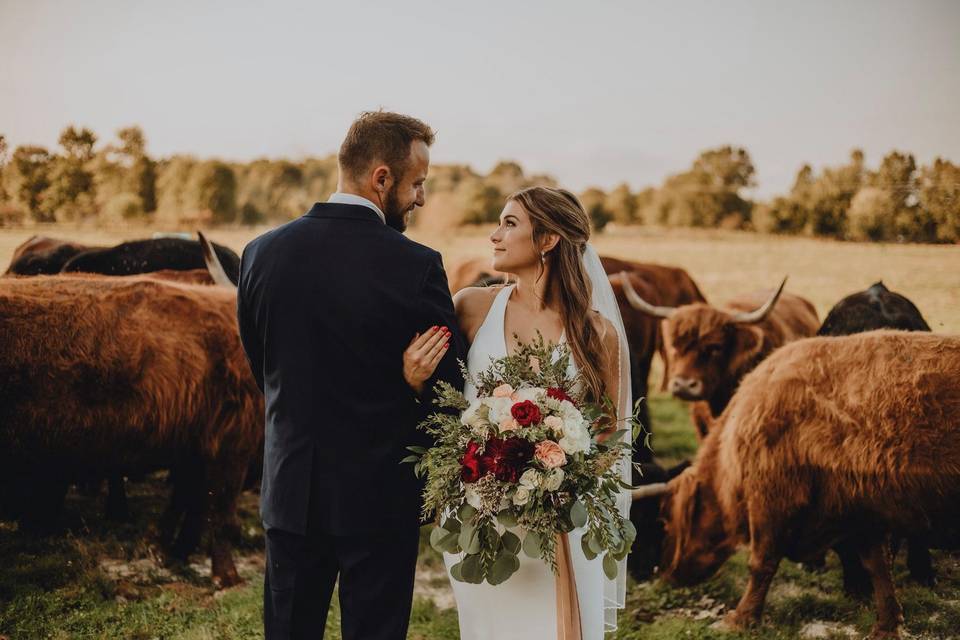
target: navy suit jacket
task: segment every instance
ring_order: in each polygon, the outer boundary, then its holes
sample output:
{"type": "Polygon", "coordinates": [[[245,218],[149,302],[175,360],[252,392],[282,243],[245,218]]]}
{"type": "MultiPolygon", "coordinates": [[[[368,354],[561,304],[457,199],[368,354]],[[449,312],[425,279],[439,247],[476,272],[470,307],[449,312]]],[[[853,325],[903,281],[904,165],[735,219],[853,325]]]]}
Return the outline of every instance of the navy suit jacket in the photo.
{"type": "Polygon", "coordinates": [[[429,438],[415,426],[432,411],[432,387],[440,378],[462,389],[463,379],[456,359],[465,357],[465,343],[459,330],[440,254],[385,225],[371,208],[349,204],[317,203],[308,213],[251,241],[243,252],[238,290],[238,315],[241,338],[256,380],[265,395],[266,425],[261,514],[266,527],[304,534],[309,526],[334,535],[366,533],[419,522],[422,483],[415,478],[412,464],[400,463],[410,445],[430,446],[429,438]],[[419,399],[402,378],[402,354],[415,334],[434,325],[446,325],[452,332],[451,345],[419,399]]]}

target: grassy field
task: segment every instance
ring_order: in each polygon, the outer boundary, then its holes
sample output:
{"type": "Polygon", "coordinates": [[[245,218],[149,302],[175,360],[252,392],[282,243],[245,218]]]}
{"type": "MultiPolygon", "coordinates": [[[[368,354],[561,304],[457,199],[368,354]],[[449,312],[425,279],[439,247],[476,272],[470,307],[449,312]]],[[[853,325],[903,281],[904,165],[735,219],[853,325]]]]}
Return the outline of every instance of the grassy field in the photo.
{"type": "MultiPolygon", "coordinates": [[[[62,535],[37,540],[20,533],[13,523],[0,521],[0,638],[242,639],[261,637],[263,534],[256,517],[256,494],[246,494],[240,504],[243,536],[238,552],[238,566],[247,583],[223,592],[214,591],[209,580],[209,560],[198,554],[186,565],[166,566],[155,544],[155,524],[168,490],[162,473],[128,487],[134,521],[120,526],[102,522],[99,499],[70,492],[65,531],[62,535]]],[[[741,233],[680,230],[633,229],[602,236],[595,242],[600,253],[687,267],[710,300],[721,301],[735,293],[775,285],[784,274],[791,274],[789,289],[812,300],[822,315],[841,297],[879,280],[912,297],[936,332],[960,333],[960,247],[854,244],[794,238],[777,238],[741,233]]],[[[825,570],[814,574],[784,560],[770,594],[764,626],[745,634],[726,634],[711,626],[737,602],[746,580],[746,558],[742,551],[729,561],[714,578],[695,588],[672,589],[658,583],[628,584],[628,607],[621,615],[617,639],[727,638],[772,639],[807,637],[861,637],[875,621],[873,603],[851,600],[842,594],[840,569],[831,553],[825,570]]],[[[960,555],[933,552],[940,583],[932,590],[909,583],[902,555],[895,567],[895,579],[906,615],[905,635],[914,639],[960,638],[960,555]]],[[[456,612],[439,557],[426,545],[422,545],[410,638],[457,639],[456,612]]],[[[684,404],[657,394],[651,399],[655,453],[662,463],[691,457],[697,448],[684,404]]],[[[485,231],[475,230],[446,236],[413,232],[411,236],[443,251],[447,263],[487,253],[485,231]]],[[[46,229],[42,233],[95,244],[147,236],[151,231],[132,229],[109,231],[46,229]]],[[[0,265],[6,265],[14,248],[34,231],[0,231],[0,265]]],[[[238,250],[257,232],[246,230],[214,230],[209,236],[238,250]]],[[[339,638],[337,606],[332,606],[327,638],[339,638]]]]}

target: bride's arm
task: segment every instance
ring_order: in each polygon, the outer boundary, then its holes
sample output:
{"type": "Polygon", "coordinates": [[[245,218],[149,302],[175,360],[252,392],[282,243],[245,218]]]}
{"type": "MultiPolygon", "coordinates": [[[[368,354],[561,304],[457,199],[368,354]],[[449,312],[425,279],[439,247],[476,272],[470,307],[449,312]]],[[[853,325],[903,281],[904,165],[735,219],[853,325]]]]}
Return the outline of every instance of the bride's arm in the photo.
{"type": "MultiPolygon", "coordinates": [[[[433,327],[424,329],[423,334],[417,334],[405,351],[403,357],[404,377],[410,387],[420,394],[423,390],[425,382],[430,379],[446,350],[445,346],[450,335],[449,329],[433,327]],[[440,329],[447,329],[446,333],[440,329]]],[[[468,287],[459,291],[453,297],[454,308],[460,330],[465,338],[468,346],[472,341],[478,327],[476,320],[479,311],[484,312],[478,317],[483,318],[492,302],[491,288],[468,287]]]]}
{"type": "MultiPolygon", "coordinates": [[[[618,334],[613,324],[605,318],[600,317],[600,327],[602,343],[604,348],[605,365],[603,369],[603,381],[605,393],[611,400],[615,409],[620,407],[620,374],[622,363],[620,363],[620,348],[618,334]]],[[[619,424],[615,424],[598,435],[598,440],[603,441],[619,428],[619,424]]]]}

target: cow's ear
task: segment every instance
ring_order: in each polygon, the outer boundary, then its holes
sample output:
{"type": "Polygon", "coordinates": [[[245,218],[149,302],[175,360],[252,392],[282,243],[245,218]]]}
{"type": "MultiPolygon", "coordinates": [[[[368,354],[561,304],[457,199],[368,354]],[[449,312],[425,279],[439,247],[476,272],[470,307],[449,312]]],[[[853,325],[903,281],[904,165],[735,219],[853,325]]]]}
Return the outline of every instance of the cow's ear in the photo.
{"type": "Polygon", "coordinates": [[[764,348],[764,335],[762,329],[751,325],[742,324],[738,325],[734,325],[735,330],[734,339],[734,348],[732,351],[733,356],[730,363],[730,369],[734,371],[738,370],[746,364],[753,361],[759,356],[764,348]]]}

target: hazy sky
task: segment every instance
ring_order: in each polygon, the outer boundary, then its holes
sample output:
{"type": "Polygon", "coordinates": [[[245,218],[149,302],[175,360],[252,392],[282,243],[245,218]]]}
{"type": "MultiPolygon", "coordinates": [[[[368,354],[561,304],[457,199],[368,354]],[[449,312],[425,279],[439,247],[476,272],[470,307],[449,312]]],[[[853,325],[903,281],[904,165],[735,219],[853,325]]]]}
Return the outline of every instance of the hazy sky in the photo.
{"type": "Polygon", "coordinates": [[[468,163],[485,172],[499,159],[515,159],[531,172],[550,172],[568,187],[658,184],[666,175],[685,169],[701,149],[728,143],[746,146],[755,161],[760,196],[787,189],[801,163],[841,164],[855,145],[864,149],[870,167],[892,148],[913,152],[921,163],[939,155],[960,162],[960,1],[647,2],[401,1],[284,2],[76,1],[0,0],[0,130],[12,143],[55,145],[58,132],[68,123],[90,127],[104,140],[125,124],[141,124],[153,156],[186,153],[242,160],[263,156],[323,155],[334,152],[356,113],[381,106],[421,117],[438,131],[433,161],[468,163]]]}

